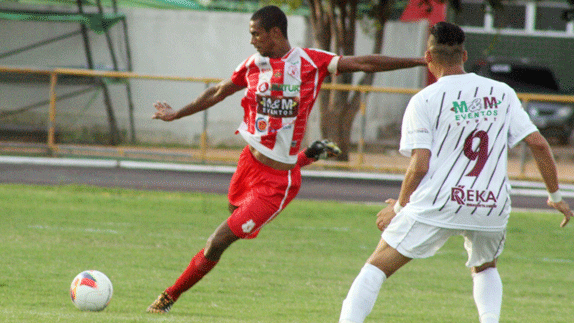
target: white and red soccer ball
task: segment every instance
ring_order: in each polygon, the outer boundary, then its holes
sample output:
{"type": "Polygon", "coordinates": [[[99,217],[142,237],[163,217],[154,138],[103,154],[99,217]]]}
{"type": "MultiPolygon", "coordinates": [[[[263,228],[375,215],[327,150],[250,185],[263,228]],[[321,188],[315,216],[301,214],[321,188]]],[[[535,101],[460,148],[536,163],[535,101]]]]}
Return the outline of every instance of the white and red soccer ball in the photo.
{"type": "Polygon", "coordinates": [[[73,280],[70,289],[70,293],[72,301],[77,308],[83,311],[100,311],[106,308],[110,302],[113,292],[113,287],[109,278],[104,274],[95,270],[89,270],[79,273],[73,280]]]}

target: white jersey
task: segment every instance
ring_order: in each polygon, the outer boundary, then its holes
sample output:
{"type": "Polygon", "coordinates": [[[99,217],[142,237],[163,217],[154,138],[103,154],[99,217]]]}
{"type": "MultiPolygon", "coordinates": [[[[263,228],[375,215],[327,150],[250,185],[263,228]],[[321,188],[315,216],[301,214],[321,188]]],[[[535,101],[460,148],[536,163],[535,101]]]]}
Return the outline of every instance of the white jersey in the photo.
{"type": "Polygon", "coordinates": [[[445,76],[412,97],[406,109],[403,121],[400,151],[404,156],[410,156],[413,149],[429,149],[431,153],[429,171],[411,196],[409,202],[401,212],[421,222],[445,228],[492,231],[505,229],[511,209],[509,193],[510,187],[507,175],[507,159],[508,149],[514,146],[529,134],[538,131],[524,110],[514,90],[506,84],[470,73],[466,74],[445,76]]]}

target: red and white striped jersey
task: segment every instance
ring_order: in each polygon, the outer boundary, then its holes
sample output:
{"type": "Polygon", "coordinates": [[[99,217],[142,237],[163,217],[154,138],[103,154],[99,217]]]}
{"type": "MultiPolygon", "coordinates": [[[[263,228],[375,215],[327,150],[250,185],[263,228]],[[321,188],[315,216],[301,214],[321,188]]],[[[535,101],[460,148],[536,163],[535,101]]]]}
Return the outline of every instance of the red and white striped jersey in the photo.
{"type": "Polygon", "coordinates": [[[330,73],[335,75],[339,57],[332,53],[319,50],[295,47],[291,49],[283,58],[274,59],[255,54],[251,56],[238,66],[231,78],[234,84],[246,87],[246,92],[241,104],[244,110],[244,118],[238,130],[247,143],[269,158],[286,164],[295,164],[302,140],[304,136],[308,118],[318,94],[323,80],[330,73]]]}

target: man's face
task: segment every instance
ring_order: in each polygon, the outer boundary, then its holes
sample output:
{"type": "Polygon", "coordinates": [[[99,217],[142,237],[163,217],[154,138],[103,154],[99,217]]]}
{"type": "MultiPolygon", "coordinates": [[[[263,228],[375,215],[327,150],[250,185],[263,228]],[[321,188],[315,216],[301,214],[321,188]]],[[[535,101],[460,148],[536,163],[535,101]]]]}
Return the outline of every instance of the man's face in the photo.
{"type": "Polygon", "coordinates": [[[250,26],[249,30],[251,35],[251,43],[262,56],[269,57],[273,53],[272,51],[274,44],[272,37],[271,30],[268,33],[264,28],[260,26],[259,21],[250,21],[250,26]]]}

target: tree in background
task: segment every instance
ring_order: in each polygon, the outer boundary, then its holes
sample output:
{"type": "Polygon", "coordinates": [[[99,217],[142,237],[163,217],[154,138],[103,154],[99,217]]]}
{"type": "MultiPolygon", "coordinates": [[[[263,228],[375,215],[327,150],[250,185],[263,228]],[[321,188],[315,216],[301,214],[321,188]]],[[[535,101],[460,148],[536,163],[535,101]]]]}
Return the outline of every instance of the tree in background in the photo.
{"type": "MultiPolygon", "coordinates": [[[[309,11],[309,24],[312,29],[312,47],[318,48],[342,55],[355,55],[355,36],[358,20],[365,18],[373,19],[377,28],[374,33],[374,40],[371,52],[375,54],[382,54],[384,28],[398,0],[268,0],[261,2],[268,4],[287,5],[294,9],[298,9],[305,5],[309,11]]],[[[360,108],[361,93],[353,91],[330,91],[322,90],[317,104],[320,111],[320,120],[322,137],[330,139],[338,143],[342,151],[339,160],[348,160],[351,146],[350,138],[352,125],[355,117],[360,108]]],[[[419,0],[418,5],[425,10],[433,10],[433,2],[446,3],[448,9],[454,16],[458,13],[463,5],[462,0],[419,0]]],[[[353,84],[353,74],[348,73],[326,79],[326,82],[337,84],[353,84]]],[[[363,85],[372,85],[375,75],[371,73],[366,73],[354,84],[363,85]]],[[[504,10],[502,0],[484,0],[484,3],[490,6],[495,10],[504,10]]],[[[574,9],[564,10],[562,19],[570,20],[574,19],[574,9]]],[[[574,7],[574,0],[567,1],[574,7]]]]}
{"type": "MultiPolygon", "coordinates": [[[[352,0],[307,0],[306,3],[309,9],[309,24],[312,29],[312,47],[322,49],[342,55],[355,55],[355,36],[357,25],[357,20],[366,17],[373,19],[376,26],[372,53],[382,53],[384,26],[389,17],[396,0],[374,0],[370,1],[352,0]]],[[[353,91],[321,91],[318,102],[320,111],[320,120],[322,137],[330,139],[338,143],[342,151],[339,160],[348,160],[348,155],[350,148],[350,140],[352,123],[360,107],[361,93],[353,91]]],[[[334,77],[330,77],[325,81],[337,84],[351,84],[353,80],[353,74],[347,73],[334,77]]],[[[301,0],[276,0],[263,2],[278,4],[286,4],[295,10],[304,4],[301,0]]],[[[363,85],[372,85],[374,78],[374,73],[365,73],[356,84],[363,85]]]]}
{"type": "MultiPolygon", "coordinates": [[[[320,48],[334,52],[340,55],[355,55],[355,38],[357,22],[357,18],[364,18],[363,13],[358,12],[359,1],[334,1],[308,0],[310,8],[310,22],[314,37],[314,45],[320,48]]],[[[330,138],[339,144],[342,151],[339,160],[348,160],[350,147],[351,128],[355,117],[360,108],[361,93],[354,91],[323,91],[320,95],[320,117],[322,137],[330,138]]],[[[376,28],[374,35],[374,40],[371,53],[382,53],[383,44],[384,26],[389,17],[396,0],[378,0],[369,3],[370,8],[364,15],[374,20],[376,28]]],[[[331,82],[337,84],[352,84],[354,74],[346,73],[331,78],[331,82]]],[[[356,84],[361,85],[373,85],[375,73],[364,73],[356,84]]]]}

